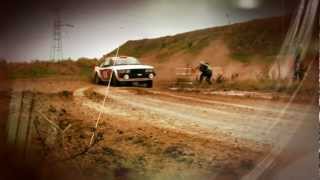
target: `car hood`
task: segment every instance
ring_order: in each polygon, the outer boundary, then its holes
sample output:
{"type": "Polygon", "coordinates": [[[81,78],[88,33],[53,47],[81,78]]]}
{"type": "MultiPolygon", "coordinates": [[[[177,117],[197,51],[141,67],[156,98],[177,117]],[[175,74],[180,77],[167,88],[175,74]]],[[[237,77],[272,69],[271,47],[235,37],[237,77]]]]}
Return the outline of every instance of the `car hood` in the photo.
{"type": "Polygon", "coordinates": [[[155,68],[153,66],[145,65],[116,65],[118,66],[113,66],[114,71],[115,70],[130,69],[151,69],[155,68]]]}

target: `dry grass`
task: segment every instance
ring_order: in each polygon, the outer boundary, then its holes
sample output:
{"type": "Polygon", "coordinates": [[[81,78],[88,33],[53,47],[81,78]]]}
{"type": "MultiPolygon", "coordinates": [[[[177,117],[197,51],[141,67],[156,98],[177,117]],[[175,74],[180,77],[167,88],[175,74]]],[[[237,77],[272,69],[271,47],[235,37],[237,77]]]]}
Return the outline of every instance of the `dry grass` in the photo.
{"type": "Polygon", "coordinates": [[[50,61],[34,61],[30,63],[25,62],[17,63],[9,63],[8,65],[9,73],[9,77],[12,79],[35,78],[47,77],[54,76],[72,76],[87,79],[90,75],[92,71],[92,67],[97,63],[97,59],[88,59],[82,58],[76,61],[70,60],[64,60],[56,62],[50,61]]]}
{"type": "MultiPolygon", "coordinates": [[[[140,58],[147,54],[156,54],[156,62],[164,62],[175,54],[181,53],[185,53],[195,57],[212,42],[218,39],[223,39],[226,43],[230,50],[230,57],[241,62],[248,62],[250,58],[255,55],[272,56],[278,53],[280,48],[290,21],[289,17],[283,18],[279,17],[262,19],[241,23],[234,24],[230,26],[217,27],[199,30],[180,34],[173,36],[169,36],[152,39],[145,39],[132,41],[128,41],[120,46],[121,54],[123,54],[140,58]]],[[[115,49],[114,51],[104,56],[115,54],[115,49]]],[[[265,59],[269,62],[270,58],[265,59]]]]}

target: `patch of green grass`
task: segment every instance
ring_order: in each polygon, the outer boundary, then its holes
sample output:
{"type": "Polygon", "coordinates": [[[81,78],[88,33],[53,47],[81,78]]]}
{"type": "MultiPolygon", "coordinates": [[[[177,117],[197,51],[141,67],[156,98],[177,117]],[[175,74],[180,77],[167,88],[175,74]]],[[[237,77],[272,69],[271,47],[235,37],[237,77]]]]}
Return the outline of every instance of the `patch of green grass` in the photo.
{"type": "Polygon", "coordinates": [[[92,73],[93,67],[98,61],[97,59],[81,58],[76,61],[71,60],[71,59],[54,62],[52,61],[36,61],[29,63],[9,63],[8,66],[10,70],[9,73],[9,77],[12,79],[33,78],[37,78],[53,76],[70,76],[80,78],[90,78],[92,73]]]}
{"type": "Polygon", "coordinates": [[[9,78],[13,79],[26,78],[34,78],[45,77],[53,75],[56,75],[57,73],[56,71],[47,67],[40,67],[34,66],[36,67],[32,67],[24,69],[20,68],[16,70],[12,71],[14,72],[9,73],[9,78]]]}

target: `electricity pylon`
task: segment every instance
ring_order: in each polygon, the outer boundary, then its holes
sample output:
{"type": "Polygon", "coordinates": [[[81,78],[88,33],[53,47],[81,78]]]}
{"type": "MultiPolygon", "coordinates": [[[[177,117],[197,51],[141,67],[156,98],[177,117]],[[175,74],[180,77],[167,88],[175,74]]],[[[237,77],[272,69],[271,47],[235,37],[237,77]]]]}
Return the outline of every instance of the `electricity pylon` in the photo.
{"type": "Polygon", "coordinates": [[[59,61],[63,59],[63,54],[62,37],[62,28],[65,27],[69,27],[73,28],[75,26],[70,24],[64,24],[61,20],[60,10],[56,10],[55,13],[55,17],[53,25],[53,44],[51,48],[50,56],[50,60],[57,61],[59,61]]]}

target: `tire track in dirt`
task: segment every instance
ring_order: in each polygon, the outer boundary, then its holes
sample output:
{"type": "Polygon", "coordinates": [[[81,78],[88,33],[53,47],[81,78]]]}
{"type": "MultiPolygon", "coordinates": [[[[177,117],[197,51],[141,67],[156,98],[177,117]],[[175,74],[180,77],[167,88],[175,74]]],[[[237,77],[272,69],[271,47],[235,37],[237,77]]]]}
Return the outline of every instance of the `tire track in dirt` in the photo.
{"type": "Polygon", "coordinates": [[[28,91],[22,91],[20,92],[12,92],[11,95],[10,110],[7,123],[7,128],[6,130],[7,136],[6,136],[8,144],[17,148],[19,153],[17,156],[24,157],[26,157],[30,139],[31,129],[32,119],[31,121],[33,109],[34,95],[32,92],[28,91]]]}
{"type": "MultiPolygon", "coordinates": [[[[177,119],[178,122],[184,125],[195,123],[202,129],[206,129],[209,133],[213,129],[217,129],[227,134],[231,134],[236,137],[253,140],[257,142],[278,143],[280,137],[290,133],[291,128],[294,132],[296,126],[300,125],[294,122],[298,119],[280,119],[281,124],[272,129],[272,134],[266,134],[266,129],[279,119],[260,116],[249,114],[244,112],[240,113],[232,113],[233,109],[229,109],[228,111],[217,111],[214,109],[210,109],[200,106],[194,106],[190,101],[190,105],[164,101],[158,99],[135,95],[133,96],[125,94],[118,95],[113,93],[111,97],[120,102],[128,104],[134,107],[139,107],[146,112],[157,112],[160,118],[162,115],[169,116],[173,119],[177,119]]],[[[259,110],[256,114],[262,113],[259,110]]]]}
{"type": "MultiPolygon", "coordinates": [[[[279,137],[283,136],[287,133],[290,134],[288,131],[297,125],[292,118],[292,116],[281,119],[282,123],[274,128],[271,134],[266,134],[266,129],[273,124],[277,114],[268,112],[269,116],[258,117],[258,114],[265,109],[257,108],[245,105],[237,105],[221,102],[224,107],[223,109],[211,108],[207,106],[195,106],[192,101],[188,104],[183,104],[180,102],[172,101],[165,101],[160,99],[155,96],[147,96],[134,94],[129,90],[113,88],[109,96],[114,101],[103,108],[100,104],[89,101],[86,101],[82,104],[98,111],[102,111],[107,114],[125,117],[131,119],[138,119],[158,125],[178,129],[182,129],[192,133],[205,134],[207,135],[217,131],[237,138],[253,140],[256,142],[270,144],[279,143],[279,137]],[[238,111],[233,111],[235,106],[238,111]],[[246,112],[250,108],[250,113],[246,112]]],[[[93,89],[98,93],[103,94],[104,89],[101,87],[93,89]]],[[[216,107],[218,102],[215,102],[216,107]]]]}
{"type": "MultiPolygon", "coordinates": [[[[230,108],[231,106],[234,110],[249,111],[247,112],[257,111],[260,113],[277,114],[281,113],[281,111],[284,105],[279,105],[273,102],[271,107],[270,108],[270,103],[255,104],[254,106],[245,104],[245,103],[241,104],[237,103],[224,102],[215,100],[209,100],[198,98],[197,98],[190,96],[186,96],[178,95],[173,93],[156,91],[149,91],[149,93],[152,93],[156,95],[161,95],[177,99],[182,100],[201,103],[203,104],[206,103],[212,105],[217,105],[214,107],[226,108],[230,108]]],[[[287,109],[287,114],[290,114],[294,116],[294,117],[299,116],[303,116],[308,113],[301,111],[302,108],[305,108],[305,106],[301,106],[299,107],[291,107],[288,111],[287,109]]]]}

